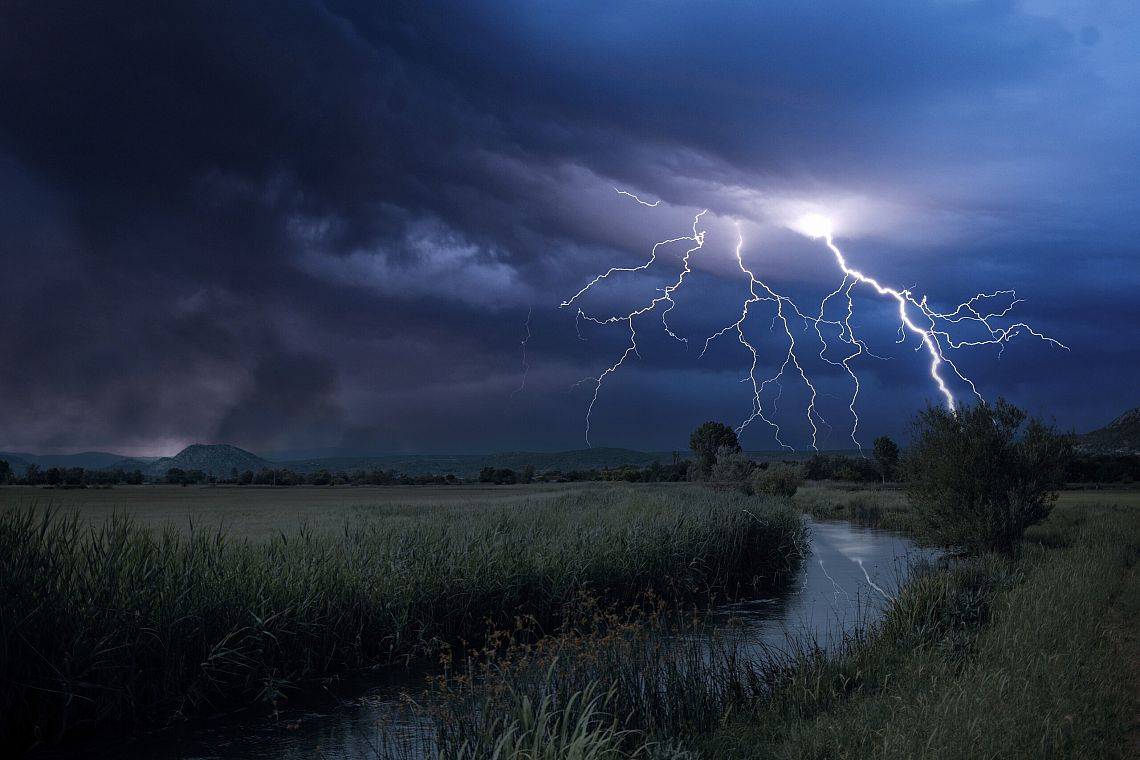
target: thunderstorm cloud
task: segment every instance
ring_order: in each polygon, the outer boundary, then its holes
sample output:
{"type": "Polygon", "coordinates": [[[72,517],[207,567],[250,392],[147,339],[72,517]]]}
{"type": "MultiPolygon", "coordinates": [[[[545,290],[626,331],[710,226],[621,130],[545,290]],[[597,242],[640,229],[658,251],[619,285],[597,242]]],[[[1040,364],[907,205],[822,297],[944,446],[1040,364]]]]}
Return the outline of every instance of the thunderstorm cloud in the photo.
{"type": "MultiPolygon", "coordinates": [[[[0,392],[0,449],[166,453],[192,441],[226,441],[264,452],[294,449],[441,451],[577,448],[591,386],[575,383],[608,367],[625,344],[621,328],[581,327],[559,304],[601,270],[643,263],[654,241],[685,235],[696,211],[709,208],[708,243],[671,317],[688,348],[646,325],[642,355],[608,381],[595,411],[592,442],[649,449],[682,448],[692,427],[708,418],[737,422],[749,414],[746,355],[729,340],[699,359],[693,343],[735,318],[747,289],[732,257],[736,221],[746,235],[749,261],[787,292],[816,299],[839,284],[824,248],[787,228],[803,212],[826,212],[853,263],[950,306],[980,291],[1017,288],[1019,316],[1071,346],[1069,353],[1031,339],[963,354],[963,365],[982,389],[1084,430],[1135,404],[1140,150],[1140,6],[1126,0],[749,3],[383,3],[348,0],[174,4],[115,0],[94,4],[15,1],[0,8],[0,392]],[[518,394],[525,316],[533,307],[526,390],[518,394]],[[614,191],[615,186],[662,203],[649,209],[614,191]]],[[[896,346],[890,305],[863,294],[858,320],[868,341],[885,356],[862,362],[862,435],[901,434],[914,408],[936,398],[912,345],[896,346]]],[[[629,309],[676,275],[677,249],[641,277],[615,277],[590,303],[598,311],[629,309]]],[[[826,445],[843,446],[843,377],[825,376],[827,414],[838,426],[826,445]]],[[[791,440],[807,443],[791,386],[785,403],[791,440]]],[[[770,363],[779,360],[763,318],[753,327],[770,363]]],[[[753,427],[744,441],[750,449],[772,448],[766,431],[753,427]]]]}

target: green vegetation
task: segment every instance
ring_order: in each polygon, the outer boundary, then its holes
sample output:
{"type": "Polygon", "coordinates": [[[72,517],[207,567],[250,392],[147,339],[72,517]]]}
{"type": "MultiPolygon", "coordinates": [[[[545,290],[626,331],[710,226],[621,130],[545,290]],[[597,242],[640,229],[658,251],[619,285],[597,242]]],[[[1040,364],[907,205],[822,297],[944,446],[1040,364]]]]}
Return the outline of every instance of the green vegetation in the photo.
{"type": "Polygon", "coordinates": [[[878,630],[854,642],[838,657],[800,656],[776,682],[776,689],[746,718],[740,714],[731,724],[700,741],[708,755],[748,758],[1081,757],[1127,757],[1125,730],[1137,707],[1131,673],[1120,665],[1137,657],[1135,640],[1126,651],[1124,634],[1140,623],[1140,589],[1136,575],[1140,546],[1140,515],[1134,509],[1106,507],[1091,511],[1061,510],[1041,528],[1030,531],[1024,552],[1017,562],[991,554],[913,580],[878,630]]]}
{"type": "Polygon", "coordinates": [[[803,482],[801,467],[775,464],[767,467],[758,467],[751,473],[748,483],[750,492],[756,494],[789,498],[794,496],[803,482]]]}
{"type": "Polygon", "coordinates": [[[696,463],[698,472],[702,478],[707,478],[712,471],[717,462],[718,458],[723,458],[727,453],[740,452],[741,448],[736,432],[729,426],[719,422],[710,421],[702,424],[693,431],[690,438],[690,447],[696,456],[696,463]]]}
{"type": "Polygon", "coordinates": [[[912,534],[916,528],[914,516],[904,492],[897,487],[885,486],[849,486],[834,484],[811,483],[798,490],[793,501],[803,510],[817,520],[847,520],[861,525],[872,526],[912,534]]]}
{"type": "Polygon", "coordinates": [[[873,441],[873,456],[879,466],[883,482],[894,479],[899,460],[900,450],[897,444],[887,436],[880,436],[873,441]]]}
{"type": "Polygon", "coordinates": [[[922,536],[947,548],[975,553],[991,550],[1009,553],[1016,549],[1026,528],[1044,519],[1049,513],[1057,491],[1064,483],[1064,472],[1071,454],[1071,443],[1048,426],[1001,399],[993,407],[983,402],[951,411],[943,407],[929,407],[917,416],[913,440],[905,458],[905,486],[922,536]]]}
{"type": "Polygon", "coordinates": [[[545,740],[532,732],[531,753],[494,754],[505,726],[523,725],[521,706],[537,704],[577,728],[577,736],[597,735],[599,756],[681,758],[1108,758],[1129,756],[1127,728],[1138,707],[1133,672],[1121,664],[1136,661],[1140,648],[1134,632],[1140,621],[1140,511],[1129,507],[1059,507],[1045,524],[1030,529],[1017,559],[993,552],[916,572],[877,626],[852,637],[831,654],[807,641],[789,655],[774,653],[750,661],[730,631],[712,643],[656,620],[601,613],[535,645],[510,645],[485,652],[481,661],[443,685],[447,731],[441,738],[445,758],[460,746],[482,757],[586,757],[588,746],[560,755],[548,731],[545,740]],[[662,635],[682,645],[661,647],[662,635]],[[619,736],[622,754],[613,752],[619,736]]]}
{"type": "Polygon", "coordinates": [[[566,606],[588,591],[608,600],[637,601],[647,588],[667,598],[709,593],[735,585],[772,582],[794,568],[802,540],[800,520],[787,504],[696,488],[647,486],[576,491],[507,506],[453,504],[390,514],[389,519],[348,521],[339,533],[303,529],[261,541],[233,540],[220,531],[153,530],[121,515],[90,529],[77,518],[30,508],[11,508],[0,514],[0,693],[0,746],[53,740],[72,727],[121,720],[153,720],[237,701],[273,702],[292,685],[315,676],[416,655],[439,644],[478,636],[489,623],[505,627],[521,616],[556,625],[566,606]]]}

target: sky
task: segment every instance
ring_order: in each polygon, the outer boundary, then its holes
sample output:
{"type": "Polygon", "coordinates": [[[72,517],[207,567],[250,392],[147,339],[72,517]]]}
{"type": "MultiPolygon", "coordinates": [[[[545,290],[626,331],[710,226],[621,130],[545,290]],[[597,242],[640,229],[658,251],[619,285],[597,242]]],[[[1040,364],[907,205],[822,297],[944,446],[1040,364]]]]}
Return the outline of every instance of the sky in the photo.
{"type": "MultiPolygon", "coordinates": [[[[1137,404],[1140,287],[1140,6],[1130,0],[995,2],[897,0],[729,3],[397,3],[305,0],[175,4],[113,0],[85,5],[38,0],[3,3],[0,29],[0,449],[46,453],[99,449],[132,454],[169,454],[192,442],[227,442],[259,452],[468,452],[581,448],[596,378],[626,351],[628,326],[575,320],[577,306],[603,318],[630,312],[658,295],[681,271],[684,242],[662,246],[651,268],[608,277],[568,309],[559,306],[602,271],[645,264],[655,242],[691,235],[694,216],[702,210],[703,244],[667,318],[677,341],[664,332],[659,309],[636,319],[639,351],[604,379],[590,416],[590,444],[656,450],[685,448],[691,428],[710,418],[738,425],[751,415],[750,354],[732,332],[701,353],[705,338],[738,319],[749,286],[733,251],[766,283],[810,312],[843,281],[830,250],[795,227],[805,213],[825,214],[850,265],[948,312],[974,294],[1015,289],[1020,302],[1004,324],[1023,320],[1068,349],[1023,334],[1004,347],[964,347],[952,356],[985,399],[1005,398],[1068,429],[1091,430],[1137,404]]],[[[869,351],[851,362],[860,379],[856,440],[905,435],[915,410],[940,400],[917,339],[896,343],[899,324],[892,302],[861,286],[853,290],[853,325],[869,351]]],[[[794,318],[789,324],[818,393],[819,448],[851,447],[850,377],[820,359],[814,328],[794,318]]],[[[790,447],[810,446],[806,386],[792,373],[765,389],[764,409],[790,447]]],[[[758,378],[778,372],[786,354],[772,302],[759,302],[743,328],[758,352],[758,378]]],[[[774,427],[755,421],[740,434],[748,450],[774,449],[774,427]]],[[[956,398],[974,396],[954,377],[956,398]]]]}

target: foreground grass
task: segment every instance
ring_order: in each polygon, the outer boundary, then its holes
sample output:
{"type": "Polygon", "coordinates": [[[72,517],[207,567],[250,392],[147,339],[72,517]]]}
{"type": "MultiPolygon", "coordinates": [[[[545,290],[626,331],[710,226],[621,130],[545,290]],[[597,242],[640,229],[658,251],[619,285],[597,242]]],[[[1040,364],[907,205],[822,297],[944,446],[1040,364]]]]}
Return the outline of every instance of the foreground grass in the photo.
{"type": "Polygon", "coordinates": [[[77,518],[31,509],[8,510],[0,519],[0,748],[50,741],[74,727],[124,720],[155,720],[212,706],[261,700],[272,704],[290,684],[315,676],[414,655],[439,642],[456,641],[525,615],[542,623],[560,619],[566,607],[586,591],[607,600],[629,600],[649,589],[670,598],[773,579],[793,568],[802,538],[799,517],[785,504],[691,488],[618,488],[573,493],[511,506],[471,508],[457,505],[409,513],[397,519],[351,522],[338,534],[300,530],[265,541],[234,541],[221,532],[155,531],[118,516],[91,530],[77,518]]]}
{"type": "MultiPolygon", "coordinates": [[[[990,555],[916,573],[877,627],[851,639],[835,654],[806,643],[790,656],[742,660],[733,641],[662,648],[639,626],[604,623],[584,637],[576,632],[546,646],[548,656],[502,657],[483,666],[483,679],[493,687],[479,692],[473,708],[457,701],[459,733],[443,737],[445,757],[458,748],[483,747],[484,756],[524,758],[532,755],[495,753],[496,741],[524,705],[540,702],[550,710],[578,708],[577,719],[612,746],[615,735],[623,735],[622,756],[677,758],[1103,758],[1134,756],[1128,730],[1137,713],[1135,664],[1140,653],[1134,632],[1140,623],[1140,511],[1132,507],[1062,506],[1041,526],[1032,530],[1017,561],[990,555]],[[608,694],[605,710],[584,711],[582,695],[608,694]],[[478,716],[499,715],[490,725],[478,716]]],[[[556,737],[548,735],[546,747],[556,747],[556,737]]],[[[586,756],[554,753],[537,757],[586,756]]]]}
{"type": "Polygon", "coordinates": [[[1078,516],[1061,509],[1054,523],[1033,534],[1021,560],[1013,563],[992,556],[948,574],[958,586],[949,592],[937,576],[920,578],[899,601],[876,639],[855,645],[839,658],[800,664],[801,670],[757,714],[723,729],[702,743],[708,756],[754,758],[844,758],[1125,757],[1125,732],[1135,713],[1123,634],[1140,621],[1140,586],[1135,573],[1140,544],[1140,516],[1131,508],[1106,508],[1078,516]],[[939,596],[947,602],[941,608],[928,602],[939,596]],[[1041,538],[1053,548],[1032,543],[1041,538]]]}

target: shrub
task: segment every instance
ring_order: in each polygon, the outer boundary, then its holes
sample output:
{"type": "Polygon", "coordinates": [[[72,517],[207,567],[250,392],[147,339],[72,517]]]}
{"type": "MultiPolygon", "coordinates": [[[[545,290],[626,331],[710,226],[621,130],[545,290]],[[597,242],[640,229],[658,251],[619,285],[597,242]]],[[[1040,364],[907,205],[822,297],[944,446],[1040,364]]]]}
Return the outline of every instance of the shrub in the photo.
{"type": "Polygon", "coordinates": [[[721,482],[744,483],[756,466],[738,447],[722,446],[717,452],[715,463],[712,468],[710,476],[711,480],[721,482]]]}
{"type": "Polygon", "coordinates": [[[934,543],[975,553],[993,550],[1012,554],[1027,527],[1046,518],[1056,498],[1056,489],[1063,485],[1065,469],[1072,448],[1067,438],[1055,434],[1052,428],[1001,399],[993,406],[983,403],[953,411],[931,406],[916,417],[913,442],[905,461],[907,493],[914,508],[921,532],[934,543]]]}
{"type": "Polygon", "coordinates": [[[786,465],[775,465],[764,469],[757,469],[753,471],[750,482],[752,493],[759,495],[770,495],[790,498],[795,494],[804,480],[800,468],[786,465]]]}

